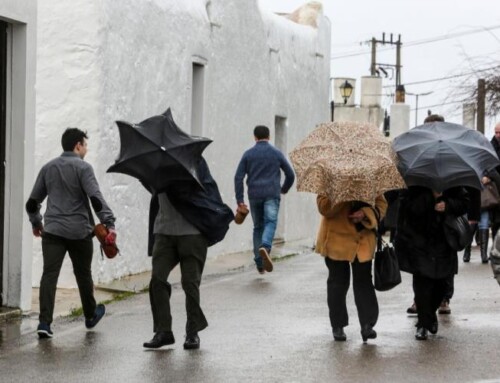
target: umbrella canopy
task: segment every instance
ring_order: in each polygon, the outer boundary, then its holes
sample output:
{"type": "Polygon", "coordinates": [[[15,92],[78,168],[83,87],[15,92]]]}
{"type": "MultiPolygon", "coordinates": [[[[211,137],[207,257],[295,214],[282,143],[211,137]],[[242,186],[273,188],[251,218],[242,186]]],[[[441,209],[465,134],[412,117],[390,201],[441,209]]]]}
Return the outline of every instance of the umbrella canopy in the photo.
{"type": "Polygon", "coordinates": [[[151,191],[160,192],[174,182],[184,181],[195,182],[201,186],[197,171],[202,152],[212,141],[206,138],[188,135],[175,124],[170,109],[160,115],[151,117],[137,124],[133,124],[122,121],[117,121],[120,136],[121,146],[119,156],[115,163],[106,171],[130,175],[138,179],[151,191]]]}
{"type": "Polygon", "coordinates": [[[500,165],[496,152],[489,141],[480,133],[457,124],[442,122],[434,122],[419,126],[395,138],[393,142],[393,147],[398,157],[398,169],[408,186],[424,186],[440,192],[452,187],[461,186],[467,186],[482,189],[481,179],[485,172],[500,165]]]}
{"type": "Polygon", "coordinates": [[[318,194],[327,195],[334,204],[347,201],[361,201],[373,205],[377,196],[389,190],[398,189],[405,187],[403,180],[397,170],[395,163],[396,158],[391,148],[390,143],[374,125],[354,122],[335,122],[321,124],[313,131],[289,154],[297,175],[297,190],[318,194]]]}

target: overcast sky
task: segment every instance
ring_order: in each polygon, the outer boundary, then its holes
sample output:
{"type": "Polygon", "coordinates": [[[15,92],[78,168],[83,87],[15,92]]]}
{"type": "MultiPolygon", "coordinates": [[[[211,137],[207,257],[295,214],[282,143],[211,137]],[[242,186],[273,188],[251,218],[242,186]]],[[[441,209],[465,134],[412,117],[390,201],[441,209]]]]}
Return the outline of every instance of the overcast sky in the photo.
{"type": "MultiPolygon", "coordinates": [[[[486,68],[500,64],[500,1],[496,0],[347,0],[343,1],[323,0],[324,13],[330,19],[332,27],[332,57],[361,52],[365,54],[352,57],[338,58],[331,61],[331,77],[352,77],[358,79],[362,76],[369,75],[370,57],[370,45],[360,43],[375,37],[380,40],[384,31],[387,37],[392,32],[395,38],[400,34],[403,43],[402,56],[402,82],[407,83],[473,72],[477,69],[486,68]],[[496,27],[490,30],[431,43],[405,47],[412,42],[477,30],[491,27],[496,27]]],[[[460,77],[453,80],[439,81],[416,85],[406,85],[406,92],[421,93],[433,91],[431,95],[419,97],[418,124],[421,124],[429,105],[434,113],[443,114],[448,121],[461,122],[461,110],[457,110],[457,104],[442,105],[457,100],[455,89],[457,85],[464,83],[467,77],[460,77]]],[[[291,12],[308,1],[301,0],[258,0],[261,6],[275,12],[291,12]]],[[[378,53],[377,61],[390,64],[395,64],[395,49],[378,53]]],[[[406,102],[415,108],[415,96],[407,96],[406,102]]],[[[487,119],[487,134],[492,131],[493,120],[487,119]]],[[[391,104],[391,97],[386,95],[383,99],[384,106],[391,104]]],[[[384,78],[384,85],[394,84],[394,80],[384,78]]],[[[415,115],[412,111],[411,124],[415,123],[415,115]]],[[[384,92],[391,93],[392,88],[384,88],[384,92]]],[[[477,79],[469,79],[471,84],[477,83],[477,79]]]]}

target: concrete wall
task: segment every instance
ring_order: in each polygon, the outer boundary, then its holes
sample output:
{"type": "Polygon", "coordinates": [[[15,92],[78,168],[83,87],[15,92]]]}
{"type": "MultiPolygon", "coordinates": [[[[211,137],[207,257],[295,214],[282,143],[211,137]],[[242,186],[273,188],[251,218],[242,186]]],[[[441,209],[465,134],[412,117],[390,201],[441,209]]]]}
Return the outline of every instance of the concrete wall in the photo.
{"type": "MultiPolygon", "coordinates": [[[[60,154],[60,135],[66,126],[77,126],[89,130],[90,148],[87,160],[93,164],[104,195],[117,216],[118,241],[123,255],[111,261],[96,256],[93,264],[96,280],[102,282],[125,275],[150,269],[150,260],[146,255],[146,243],[149,195],[135,179],[120,174],[106,174],[106,170],[114,161],[119,152],[119,136],[114,121],[119,119],[137,122],[171,107],[176,123],[187,132],[191,131],[192,74],[193,62],[204,64],[204,110],[202,134],[215,140],[204,152],[226,203],[235,207],[233,180],[234,172],[244,150],[253,145],[252,129],[256,124],[267,124],[271,129],[273,138],[276,116],[286,118],[284,133],[277,134],[281,147],[288,153],[316,124],[329,119],[328,107],[330,27],[327,18],[319,17],[318,29],[302,25],[259,9],[256,0],[241,0],[229,3],[223,0],[154,0],[149,2],[100,0],[74,0],[70,2],[44,0],[39,2],[39,53],[38,60],[36,160],[37,170],[48,160],[60,154]]],[[[314,237],[318,218],[312,195],[300,194],[293,189],[283,200],[282,236],[287,240],[314,237]]],[[[241,226],[232,225],[225,240],[210,249],[209,256],[251,249],[252,220],[248,220],[241,226]]],[[[38,284],[41,271],[41,252],[37,242],[33,263],[33,283],[38,284]]],[[[70,266],[65,264],[59,286],[75,286],[70,266]]]]}
{"type": "Polygon", "coordinates": [[[0,143],[6,145],[6,163],[4,251],[4,261],[3,300],[5,306],[19,307],[24,310],[29,309],[31,302],[31,274],[32,242],[31,227],[24,213],[25,196],[29,193],[33,180],[33,161],[35,129],[35,98],[37,5],[36,0],[1,0],[0,5],[0,18],[10,24],[8,33],[7,106],[6,143],[0,143]]]}
{"type": "Polygon", "coordinates": [[[356,80],[351,78],[335,78],[333,82],[333,99],[335,103],[334,112],[334,121],[343,121],[366,122],[373,124],[380,128],[384,118],[384,110],[381,106],[381,102],[382,82],[380,78],[376,77],[367,76],[361,78],[361,82],[360,95],[361,103],[358,107],[355,102],[356,100],[356,80]],[[353,87],[353,92],[345,104],[340,92],[340,86],[347,80],[353,87]]]}

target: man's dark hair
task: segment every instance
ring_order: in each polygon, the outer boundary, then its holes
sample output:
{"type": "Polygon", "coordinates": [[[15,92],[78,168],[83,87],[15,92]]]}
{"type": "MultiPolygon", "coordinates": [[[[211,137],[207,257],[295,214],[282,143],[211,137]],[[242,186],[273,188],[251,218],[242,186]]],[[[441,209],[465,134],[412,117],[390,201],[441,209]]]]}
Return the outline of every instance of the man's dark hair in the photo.
{"type": "Polygon", "coordinates": [[[67,128],[63,134],[61,139],[61,143],[64,151],[73,151],[78,142],[83,145],[84,139],[88,139],[87,133],[77,128],[67,128]]]}
{"type": "Polygon", "coordinates": [[[445,120],[443,116],[436,114],[432,114],[430,115],[429,115],[425,118],[424,123],[439,122],[445,122],[445,120]]]}
{"type": "Polygon", "coordinates": [[[264,139],[268,139],[270,135],[270,132],[268,127],[261,125],[259,125],[254,128],[254,136],[259,140],[264,139]]]}

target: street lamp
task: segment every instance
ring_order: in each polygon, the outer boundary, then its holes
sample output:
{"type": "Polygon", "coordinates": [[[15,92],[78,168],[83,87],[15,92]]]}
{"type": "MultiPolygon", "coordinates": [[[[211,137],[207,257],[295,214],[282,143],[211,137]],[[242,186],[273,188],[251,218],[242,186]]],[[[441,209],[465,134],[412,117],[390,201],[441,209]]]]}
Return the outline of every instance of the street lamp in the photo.
{"type": "Polygon", "coordinates": [[[353,90],[353,87],[346,79],[345,82],[341,84],[339,88],[340,90],[341,96],[342,96],[344,100],[344,103],[345,105],[352,94],[353,90]]]}
{"type": "Polygon", "coordinates": [[[429,95],[433,93],[433,91],[428,91],[430,92],[420,93],[414,93],[406,92],[406,94],[411,95],[416,97],[415,118],[415,126],[418,126],[418,102],[419,96],[425,96],[429,95]]]}
{"type": "MultiPolygon", "coordinates": [[[[344,105],[345,103],[346,105],[348,100],[352,94],[353,90],[353,86],[346,80],[339,86],[340,93],[342,97],[344,100],[344,105]]],[[[332,99],[330,103],[331,113],[331,120],[333,123],[334,119],[334,115],[335,103],[333,97],[333,91],[332,94],[332,99]]],[[[333,78],[329,79],[333,81],[333,78]]],[[[333,85],[332,88],[333,90],[333,85]]]]}

